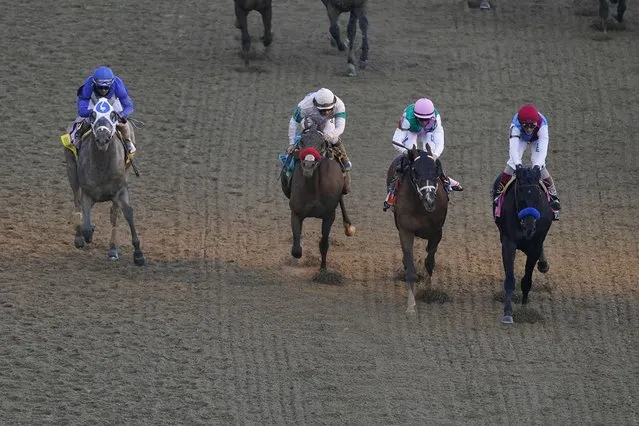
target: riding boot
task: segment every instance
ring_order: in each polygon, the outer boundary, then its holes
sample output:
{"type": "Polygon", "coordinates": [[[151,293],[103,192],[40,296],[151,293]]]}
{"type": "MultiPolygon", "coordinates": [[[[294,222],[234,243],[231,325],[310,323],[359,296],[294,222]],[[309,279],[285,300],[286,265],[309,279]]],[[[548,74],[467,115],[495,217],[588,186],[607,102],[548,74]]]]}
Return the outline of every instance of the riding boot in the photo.
{"type": "Polygon", "coordinates": [[[345,195],[350,193],[351,189],[350,187],[351,183],[351,177],[349,172],[345,172],[344,175],[344,184],[342,194],[345,195]]]}
{"type": "Polygon", "coordinates": [[[452,191],[463,191],[462,185],[457,181],[451,178],[444,173],[443,166],[438,157],[435,161],[436,161],[436,165],[440,173],[440,177],[443,182],[445,186],[446,192],[450,193],[452,191]]]}
{"type": "Polygon", "coordinates": [[[501,195],[505,187],[513,176],[505,172],[502,172],[499,178],[495,180],[495,183],[493,189],[493,214],[495,217],[495,212],[501,195]]]}
{"type": "Polygon", "coordinates": [[[548,175],[548,177],[542,180],[548,191],[550,199],[550,204],[555,216],[555,220],[559,220],[559,210],[561,210],[561,205],[557,195],[557,191],[552,177],[548,175]]]}
{"type": "Polygon", "coordinates": [[[75,142],[74,144],[78,150],[79,150],[83,136],[91,129],[91,125],[86,121],[82,121],[76,131],[74,136],[75,142]]]}
{"type": "Polygon", "coordinates": [[[340,141],[333,145],[332,145],[336,152],[340,163],[344,172],[348,172],[352,169],[352,164],[348,157],[343,144],[341,141],[340,141]]]}
{"type": "Polygon", "coordinates": [[[131,135],[131,131],[127,123],[117,123],[117,129],[120,133],[126,146],[128,153],[133,154],[136,152],[136,148],[132,141],[131,135]]]}
{"type": "Polygon", "coordinates": [[[400,176],[396,176],[390,183],[388,186],[388,192],[386,198],[384,202],[383,210],[384,212],[391,208],[394,208],[397,198],[396,194],[396,190],[397,182],[400,176]]]}

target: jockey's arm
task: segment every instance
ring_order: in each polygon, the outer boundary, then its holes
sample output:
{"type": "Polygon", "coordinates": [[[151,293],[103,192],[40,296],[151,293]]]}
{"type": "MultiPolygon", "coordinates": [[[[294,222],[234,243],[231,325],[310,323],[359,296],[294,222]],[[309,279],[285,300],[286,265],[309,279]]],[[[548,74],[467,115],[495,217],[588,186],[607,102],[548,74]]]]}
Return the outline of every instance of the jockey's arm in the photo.
{"type": "MultiPolygon", "coordinates": [[[[435,159],[440,157],[443,152],[445,143],[444,142],[444,130],[442,125],[438,118],[437,124],[434,130],[425,134],[425,139],[422,143],[427,143],[430,145],[432,153],[435,159]]],[[[425,145],[422,149],[426,150],[425,145]]]]}
{"type": "Polygon", "coordinates": [[[134,105],[128,93],[127,89],[125,85],[121,79],[117,78],[115,84],[114,92],[116,96],[119,100],[121,104],[123,109],[120,113],[121,117],[126,117],[133,113],[134,109],[134,105]]]}
{"type": "Polygon", "coordinates": [[[290,119],[288,131],[289,145],[295,144],[295,138],[297,131],[299,122],[300,124],[302,120],[301,107],[298,105],[294,111],[290,119]]]}
{"type": "Polygon", "coordinates": [[[520,151],[520,138],[521,130],[514,125],[511,125],[509,135],[509,152],[510,162],[515,165],[522,164],[522,156],[523,152],[520,151]]]}
{"type": "Polygon", "coordinates": [[[92,83],[90,79],[85,82],[78,92],[78,98],[77,103],[78,115],[81,117],[89,117],[91,111],[89,108],[91,98],[92,90],[92,83]]]}
{"type": "Polygon", "coordinates": [[[537,133],[538,139],[535,146],[532,150],[531,157],[531,161],[533,166],[538,166],[543,169],[545,166],[545,162],[547,154],[549,140],[548,129],[548,125],[542,125],[537,133]]]}
{"type": "Polygon", "coordinates": [[[324,136],[327,141],[334,145],[334,144],[338,143],[341,135],[345,129],[345,121],[346,113],[342,112],[335,115],[335,123],[334,128],[324,129],[324,136]]]}

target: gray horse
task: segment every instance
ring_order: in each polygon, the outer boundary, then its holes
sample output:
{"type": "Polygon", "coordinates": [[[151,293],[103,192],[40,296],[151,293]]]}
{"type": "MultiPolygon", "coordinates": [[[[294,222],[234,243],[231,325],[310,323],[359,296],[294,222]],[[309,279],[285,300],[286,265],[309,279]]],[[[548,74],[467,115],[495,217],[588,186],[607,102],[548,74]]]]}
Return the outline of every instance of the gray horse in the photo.
{"type": "MultiPolygon", "coordinates": [[[[94,229],[91,218],[94,204],[99,202],[112,201],[110,216],[112,228],[108,258],[116,261],[119,257],[116,228],[118,213],[122,211],[130,227],[134,252],[134,263],[139,266],[145,265],[146,260],[140,248],[140,243],[134,223],[133,210],[130,204],[127,179],[128,172],[126,150],[116,130],[118,116],[106,98],[99,98],[91,115],[91,131],[78,137],[82,140],[76,153],[69,149],[65,149],[65,158],[67,165],[67,173],[74,197],[76,224],[75,246],[79,249],[92,242],[94,229]]],[[[132,140],[135,144],[131,123],[127,122],[131,129],[132,140]]]]}
{"type": "Polygon", "coordinates": [[[354,76],[357,74],[355,65],[354,44],[358,21],[362,34],[362,50],[359,63],[360,68],[366,68],[368,61],[368,54],[369,50],[367,30],[368,30],[368,20],[366,14],[366,9],[368,0],[321,0],[326,7],[330,23],[329,31],[332,38],[331,43],[341,51],[345,51],[348,46],[348,56],[347,75],[354,76]],[[338,23],[339,15],[345,12],[350,12],[349,21],[347,27],[347,39],[342,41],[340,35],[340,29],[338,23]]]}

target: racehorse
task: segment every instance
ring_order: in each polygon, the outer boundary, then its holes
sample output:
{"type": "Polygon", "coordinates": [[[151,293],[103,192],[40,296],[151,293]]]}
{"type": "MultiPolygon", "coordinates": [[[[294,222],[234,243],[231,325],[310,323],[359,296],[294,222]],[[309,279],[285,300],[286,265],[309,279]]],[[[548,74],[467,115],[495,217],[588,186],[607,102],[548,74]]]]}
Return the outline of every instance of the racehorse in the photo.
{"type": "Polygon", "coordinates": [[[251,43],[251,39],[248,30],[248,22],[247,18],[250,11],[255,10],[261,14],[264,28],[264,32],[261,38],[264,47],[268,48],[272,42],[273,38],[271,29],[272,11],[272,0],[234,0],[236,20],[236,27],[241,30],[242,52],[246,67],[249,65],[249,54],[251,43]]]}
{"type": "MultiPolygon", "coordinates": [[[[524,275],[521,280],[522,296],[522,304],[526,306],[532,285],[532,274],[536,264],[539,272],[546,273],[549,269],[549,264],[544,254],[543,244],[550,228],[554,217],[545,188],[541,180],[541,169],[537,166],[532,168],[519,166],[515,173],[515,180],[510,182],[503,190],[495,212],[495,218],[499,230],[502,249],[502,258],[505,275],[504,284],[504,314],[501,321],[506,324],[513,323],[512,296],[515,289],[515,281],[514,266],[516,250],[520,250],[527,255],[524,275]]],[[[500,184],[499,174],[493,185],[493,200],[500,184]]]]}
{"type": "Polygon", "coordinates": [[[320,130],[322,123],[318,119],[306,125],[300,136],[297,155],[298,159],[294,165],[288,194],[283,184],[285,194],[290,195],[289,205],[291,212],[291,224],[293,236],[291,255],[299,259],[302,255],[301,239],[302,225],[305,218],[309,217],[322,218],[321,230],[322,235],[319,245],[321,256],[320,272],[326,270],[327,264],[326,258],[329,246],[329,236],[335,217],[335,213],[338,203],[341,209],[344,229],[347,236],[354,235],[355,229],[350,220],[344,205],[343,192],[345,181],[341,166],[337,159],[329,148],[324,136],[320,130]]]}
{"type": "Polygon", "coordinates": [[[108,201],[112,202],[110,217],[112,228],[108,258],[116,261],[119,257],[116,228],[119,211],[122,211],[130,227],[134,252],[134,263],[139,266],[145,265],[146,260],[140,248],[140,243],[136,230],[133,217],[133,210],[130,204],[127,179],[128,171],[126,150],[122,140],[116,131],[116,125],[120,117],[106,98],[99,98],[91,114],[91,131],[83,136],[78,150],[74,150],[62,139],[66,147],[65,156],[69,181],[73,192],[76,216],[79,220],[76,226],[75,247],[82,248],[91,243],[94,230],[92,224],[92,210],[95,203],[108,201]]]}
{"type": "Polygon", "coordinates": [[[369,48],[368,39],[368,20],[366,15],[366,11],[368,0],[322,0],[327,10],[330,23],[329,31],[332,38],[331,43],[339,49],[339,51],[344,51],[348,46],[347,73],[350,77],[357,74],[355,63],[354,45],[358,21],[362,35],[362,50],[359,63],[360,68],[364,69],[367,65],[369,48]],[[339,15],[345,12],[350,13],[347,28],[347,39],[342,42],[338,21],[339,15]]]}
{"type": "Polygon", "coordinates": [[[414,241],[415,237],[427,240],[425,266],[429,281],[432,276],[435,265],[435,255],[443,234],[442,230],[446,219],[448,206],[448,196],[443,182],[440,178],[441,173],[429,145],[425,143],[426,151],[418,150],[415,146],[407,152],[407,157],[403,154],[394,159],[389,168],[387,175],[387,187],[395,177],[396,173],[400,173],[396,188],[397,198],[394,209],[394,219],[399,235],[403,256],[403,264],[406,275],[407,293],[407,313],[414,313],[416,304],[415,299],[415,284],[417,276],[413,256],[414,241]]]}

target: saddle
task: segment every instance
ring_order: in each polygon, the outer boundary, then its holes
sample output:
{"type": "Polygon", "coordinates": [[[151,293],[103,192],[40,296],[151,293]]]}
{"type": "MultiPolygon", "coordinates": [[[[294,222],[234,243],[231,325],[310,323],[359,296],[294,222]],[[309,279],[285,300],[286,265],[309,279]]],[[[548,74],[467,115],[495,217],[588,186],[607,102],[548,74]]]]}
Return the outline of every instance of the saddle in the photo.
{"type": "MultiPolygon", "coordinates": [[[[507,182],[502,191],[498,197],[494,206],[494,217],[499,218],[501,214],[502,207],[505,196],[510,188],[513,187],[516,180],[516,177],[513,175],[509,181],[507,182]]],[[[540,180],[538,183],[540,187],[541,187],[545,194],[547,199],[550,200],[550,195],[547,188],[545,184],[540,180]]],[[[499,176],[496,178],[499,179],[499,176]]]]}
{"type": "MultiPolygon", "coordinates": [[[[71,140],[71,137],[69,133],[64,133],[66,134],[61,135],[61,142],[64,147],[72,152],[77,160],[78,158],[79,147],[76,147],[71,140]]],[[[84,140],[91,133],[91,129],[89,128],[81,134],[78,137],[80,141],[84,140]]],[[[128,154],[126,155],[125,168],[128,169],[131,165],[132,159],[132,155],[128,154]]],[[[116,129],[116,131],[118,138],[122,143],[126,154],[126,146],[124,146],[123,137],[120,131],[116,129]]],[[[77,130],[80,131],[81,127],[77,130]]]]}

